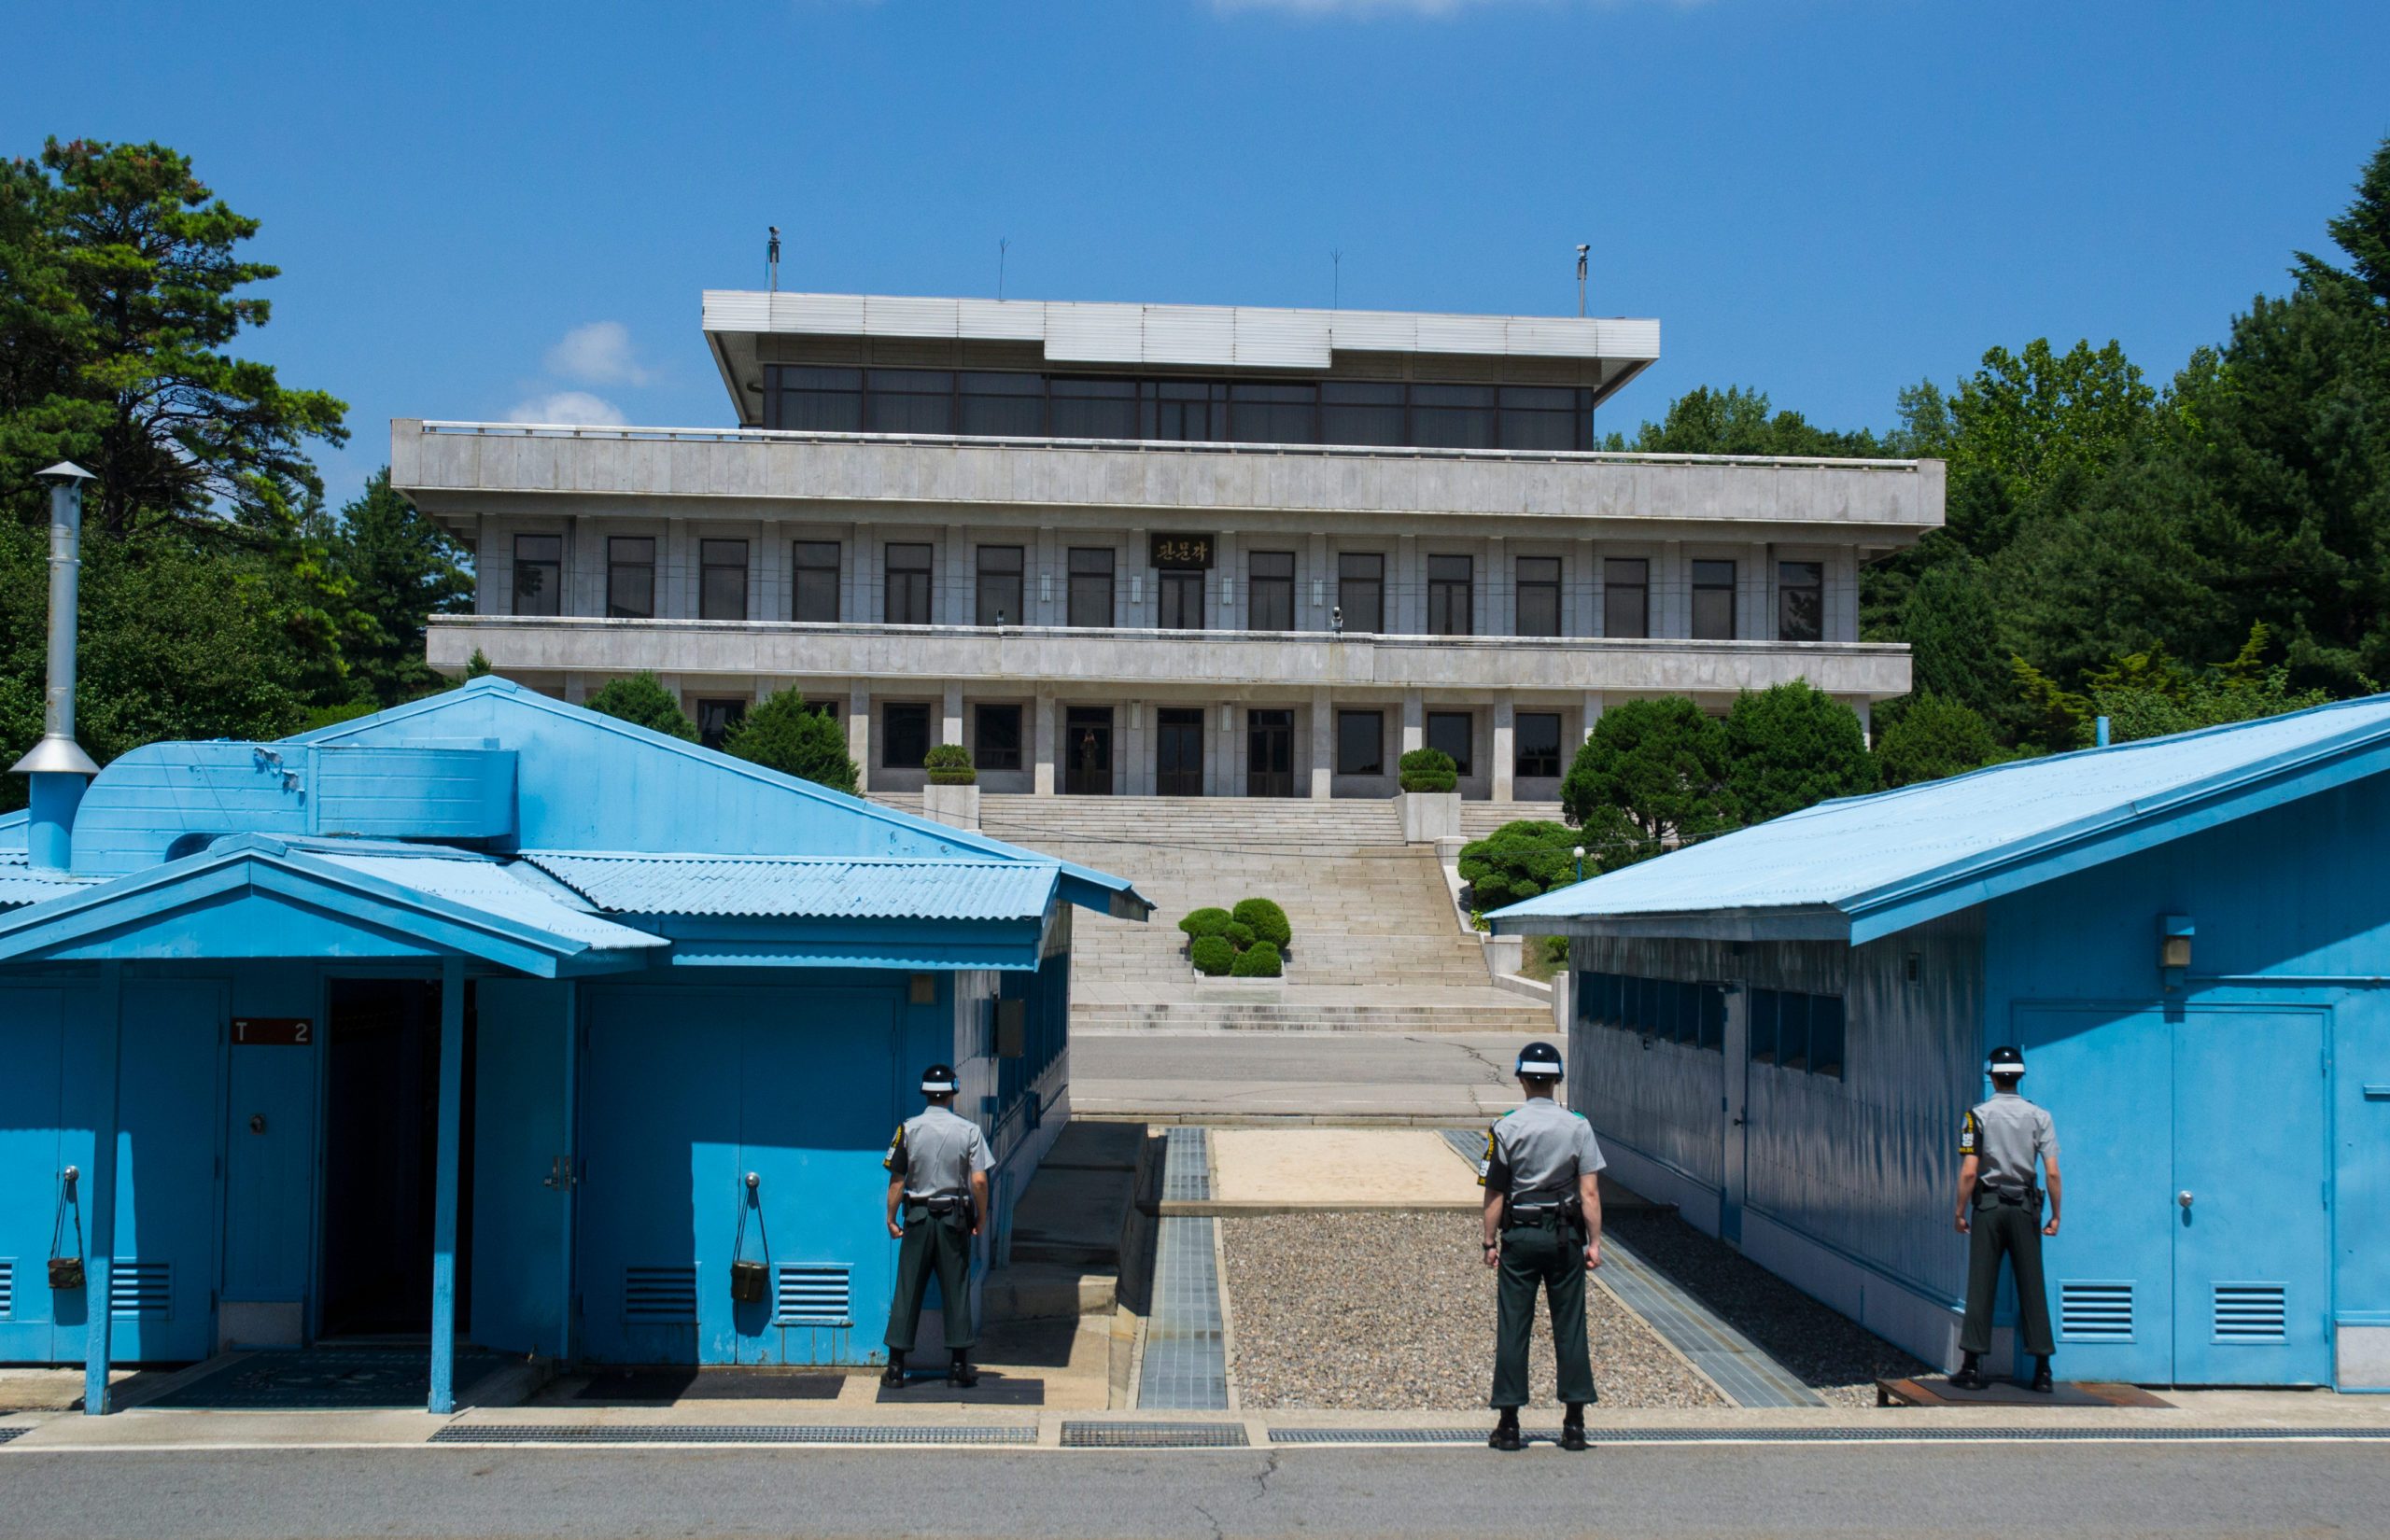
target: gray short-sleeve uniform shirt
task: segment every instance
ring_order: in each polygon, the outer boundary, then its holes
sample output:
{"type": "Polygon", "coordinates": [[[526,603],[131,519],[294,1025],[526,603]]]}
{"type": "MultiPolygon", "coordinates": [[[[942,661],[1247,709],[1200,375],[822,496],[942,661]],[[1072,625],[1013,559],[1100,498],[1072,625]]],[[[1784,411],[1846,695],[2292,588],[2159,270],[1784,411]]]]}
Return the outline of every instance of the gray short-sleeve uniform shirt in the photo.
{"type": "Polygon", "coordinates": [[[1960,1154],[1977,1157],[1977,1191],[2020,1196],[2036,1185],[2035,1160],[2057,1160],[2060,1151],[2049,1112],[2014,1093],[1999,1093],[1968,1112],[1961,1134],[1960,1154]]]}
{"type": "Polygon", "coordinates": [[[1600,1171],[1607,1165],[1588,1120],[1546,1098],[1534,1098],[1493,1125],[1480,1175],[1481,1185],[1505,1196],[1512,1207],[1550,1203],[1575,1190],[1579,1176],[1600,1171]]]}
{"type": "Polygon", "coordinates": [[[978,1126],[943,1107],[933,1106],[899,1126],[883,1164],[893,1179],[904,1180],[907,1196],[916,1197],[968,1192],[970,1173],[990,1170],[992,1161],[978,1126]]]}

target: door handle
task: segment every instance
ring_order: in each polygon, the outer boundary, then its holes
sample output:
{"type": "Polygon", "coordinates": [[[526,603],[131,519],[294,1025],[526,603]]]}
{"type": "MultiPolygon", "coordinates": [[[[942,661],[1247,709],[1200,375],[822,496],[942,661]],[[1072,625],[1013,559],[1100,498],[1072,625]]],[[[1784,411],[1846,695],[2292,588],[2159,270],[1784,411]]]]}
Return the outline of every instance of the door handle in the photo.
{"type": "Polygon", "coordinates": [[[555,1190],[569,1190],[575,1183],[571,1169],[564,1166],[561,1155],[552,1156],[552,1169],[548,1177],[543,1180],[543,1185],[555,1190]]]}
{"type": "Polygon", "coordinates": [[[2194,1194],[2188,1190],[2184,1190],[2178,1194],[2177,1201],[2180,1206],[2186,1211],[2193,1207],[2194,1199],[2194,1194]]]}

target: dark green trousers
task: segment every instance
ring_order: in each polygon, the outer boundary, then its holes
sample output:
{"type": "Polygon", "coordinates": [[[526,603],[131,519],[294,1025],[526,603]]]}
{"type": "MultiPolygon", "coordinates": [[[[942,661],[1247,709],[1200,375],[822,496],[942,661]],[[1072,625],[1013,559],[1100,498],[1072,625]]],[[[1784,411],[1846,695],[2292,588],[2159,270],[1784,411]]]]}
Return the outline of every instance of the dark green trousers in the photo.
{"type": "Polygon", "coordinates": [[[938,1281],[943,1299],[946,1345],[950,1349],[968,1349],[977,1343],[967,1292],[972,1237],[958,1214],[948,1218],[933,1217],[920,1205],[908,1202],[903,1208],[904,1229],[892,1310],[884,1340],[889,1348],[908,1352],[914,1346],[919,1318],[933,1273],[938,1281]]]}
{"type": "Polygon", "coordinates": [[[2038,1357],[2052,1355],[2054,1348],[2043,1268],[2039,1207],[1994,1203],[1977,1206],[1971,1216],[1969,1274],[1966,1308],[1960,1344],[1963,1352],[1982,1354],[1990,1351],[1992,1319],[2003,1255],[2010,1261],[2016,1278],[2024,1352],[2038,1357]]]}
{"type": "Polygon", "coordinates": [[[1585,1304],[1585,1269],[1582,1231],[1564,1225],[1521,1226],[1503,1232],[1498,1270],[1497,1352],[1490,1406],[1497,1409],[1521,1407],[1529,1402],[1528,1354],[1539,1285],[1546,1292],[1553,1323],[1557,1363],[1558,1398],[1565,1403],[1590,1403],[1597,1400],[1588,1350],[1585,1304]]]}

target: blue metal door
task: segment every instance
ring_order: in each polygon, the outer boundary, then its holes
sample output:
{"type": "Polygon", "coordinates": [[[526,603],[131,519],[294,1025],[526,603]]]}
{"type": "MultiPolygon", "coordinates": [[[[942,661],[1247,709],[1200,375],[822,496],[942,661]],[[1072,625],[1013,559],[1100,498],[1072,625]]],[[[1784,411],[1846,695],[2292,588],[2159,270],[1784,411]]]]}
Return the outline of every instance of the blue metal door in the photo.
{"type": "Polygon", "coordinates": [[[114,1258],[110,1281],[113,1359],[118,1362],[175,1362],[203,1359],[213,1352],[218,1266],[219,1135],[223,1126],[221,1077],[225,998],[220,984],[128,984],[123,987],[114,1258]]]}
{"type": "Polygon", "coordinates": [[[312,1199],[318,1047],[310,1029],[307,1042],[267,1045],[234,1043],[228,1048],[224,1295],[229,1300],[302,1302],[306,1296],[314,1208],[312,1199]]]}
{"type": "Polygon", "coordinates": [[[2322,1384],[2330,1381],[2329,1223],[2326,1159],[2324,1022],[2321,1012],[2189,1010],[2175,1027],[2173,1063],[2174,1383],[2185,1384],[2322,1384]]]}
{"type": "Polygon", "coordinates": [[[2173,1238],[2172,1233],[2172,1037],[2169,1024],[2155,1011],[2089,1003],[2019,1006],[2016,1036],[2030,1064],[2023,1093],[2051,1112],[2059,1136],[2065,1202],[2060,1234],[2045,1241],[2045,1266],[2061,1373],[2071,1379],[2164,1383],[2173,1379],[2173,1238]]]}
{"type": "Polygon", "coordinates": [[[573,985],[557,981],[493,978],[475,983],[475,1096],[471,1315],[471,1340],[509,1352],[561,1353],[567,1284],[565,1252],[573,1183],[566,1118],[573,985]]]}
{"type": "MultiPolygon", "coordinates": [[[[0,987],[0,1361],[35,1363],[80,1357],[83,1330],[79,1294],[55,1294],[49,1288],[47,1265],[63,1191],[63,1169],[71,1162],[62,1141],[63,992],[57,988],[0,987]],[[71,1342],[60,1347],[56,1326],[63,1304],[74,1320],[71,1342]]],[[[75,1209],[70,1206],[63,1247],[76,1247],[75,1209]]],[[[77,1200],[88,1209],[88,1191],[77,1191],[77,1200]]]]}

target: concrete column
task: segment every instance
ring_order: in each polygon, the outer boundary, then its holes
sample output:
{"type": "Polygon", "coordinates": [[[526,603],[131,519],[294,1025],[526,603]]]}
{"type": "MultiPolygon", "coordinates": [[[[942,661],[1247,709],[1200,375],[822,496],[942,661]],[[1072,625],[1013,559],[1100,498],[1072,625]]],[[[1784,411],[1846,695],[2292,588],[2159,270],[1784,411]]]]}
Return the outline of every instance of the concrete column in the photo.
{"type": "Polygon", "coordinates": [[[871,737],[871,693],[867,680],[856,680],[850,689],[848,709],[848,736],[851,755],[859,768],[858,795],[868,791],[872,766],[871,737]]]}
{"type": "Polygon", "coordinates": [[[1823,638],[1833,641],[1856,642],[1859,638],[1859,584],[1855,547],[1845,547],[1833,553],[1827,564],[1828,574],[1826,609],[1821,633],[1823,638]]]}
{"type": "Polygon", "coordinates": [[[1150,629],[1159,624],[1159,574],[1149,566],[1150,543],[1144,528],[1132,528],[1129,532],[1122,570],[1129,575],[1131,586],[1125,595],[1131,601],[1118,613],[1119,623],[1123,627],[1150,629]]]}
{"type": "Polygon", "coordinates": [[[585,702],[588,693],[588,675],[583,671],[573,670],[566,672],[564,679],[564,699],[570,704],[580,705],[585,702]]]}
{"type": "Polygon", "coordinates": [[[1490,800],[1498,803],[1513,802],[1515,738],[1513,696],[1506,691],[1496,694],[1493,706],[1492,773],[1490,800]]]}
{"type": "Polygon", "coordinates": [[[965,587],[964,532],[960,526],[950,525],[943,528],[937,544],[933,579],[932,616],[935,623],[945,624],[969,624],[975,617],[967,613],[963,599],[965,587]]]}
{"type": "Polygon", "coordinates": [[[80,1199],[90,1223],[85,1271],[87,1335],[85,1415],[105,1415],[112,1409],[109,1377],[112,1351],[111,1272],[115,1242],[114,1230],[119,1131],[122,1011],[121,962],[110,959],[100,962],[97,1061],[93,1068],[98,1089],[90,1169],[79,1176],[80,1199]]]}
{"type": "Polygon", "coordinates": [[[1404,691],[1401,710],[1401,751],[1406,754],[1424,748],[1424,692],[1416,687],[1404,691]]]}
{"type": "MultiPolygon", "coordinates": [[[[1056,795],[1056,752],[1057,721],[1056,697],[1050,691],[1036,693],[1033,713],[1034,723],[1033,763],[1033,794],[1043,796],[1056,795]]],[[[1041,542],[1050,539],[1050,531],[1041,531],[1041,542]]]]}
{"type": "Polygon", "coordinates": [[[496,587],[498,554],[492,542],[495,539],[487,515],[475,514],[472,544],[476,577],[471,612],[478,614],[503,613],[510,608],[501,602],[504,590],[496,587]]]}
{"type": "Polygon", "coordinates": [[[960,681],[949,681],[944,685],[940,744],[963,744],[963,691],[960,681]]]}
{"type": "Polygon", "coordinates": [[[463,959],[454,953],[443,959],[441,1001],[440,1052],[438,1062],[436,1152],[429,1412],[446,1416],[455,1410],[454,1368],[457,1328],[456,1271],[461,1146],[461,1085],[463,1070],[465,983],[463,959]]]}
{"type": "Polygon", "coordinates": [[[1066,616],[1067,577],[1057,569],[1061,558],[1053,526],[1041,526],[1036,532],[1031,573],[1027,573],[1024,609],[1035,617],[1034,624],[1049,626],[1061,625],[1066,616]]]}
{"type": "Polygon", "coordinates": [[[867,619],[863,585],[865,556],[862,541],[865,538],[864,525],[848,525],[842,538],[843,559],[841,565],[839,619],[844,622],[860,622],[867,619]]]}
{"type": "Polygon", "coordinates": [[[1326,800],[1331,797],[1333,766],[1333,711],[1329,692],[1324,688],[1312,691],[1311,718],[1311,798],[1317,800],[1326,800]]]}
{"type": "Polygon", "coordinates": [[[1149,731],[1152,726],[1150,703],[1132,699],[1126,706],[1126,755],[1121,780],[1124,794],[1151,796],[1156,791],[1156,757],[1152,747],[1159,735],[1149,731]]]}
{"type": "Polygon", "coordinates": [[[1215,551],[1215,574],[1217,593],[1216,623],[1220,628],[1236,630],[1246,629],[1246,617],[1240,584],[1237,581],[1239,557],[1236,532],[1223,529],[1216,537],[1215,551]]]}
{"type": "Polygon", "coordinates": [[[758,575],[761,592],[760,598],[752,611],[755,618],[771,621],[784,621],[794,619],[793,595],[792,541],[785,520],[775,519],[761,522],[758,532],[758,548],[752,557],[752,570],[758,575]]]}
{"type": "Polygon", "coordinates": [[[1387,574],[1388,587],[1385,603],[1387,630],[1395,634],[1420,635],[1427,631],[1427,592],[1424,565],[1415,535],[1398,535],[1396,548],[1387,574]]]}
{"type": "Polygon", "coordinates": [[[1565,634],[1581,637],[1597,637],[1601,635],[1601,575],[1595,542],[1588,538],[1576,541],[1575,576],[1575,603],[1564,630],[1565,634]]]}
{"type": "Polygon", "coordinates": [[[1689,580],[1681,541],[1664,541],[1652,576],[1658,592],[1651,595],[1654,636],[1675,638],[1690,637],[1689,580]]]}
{"type": "Polygon", "coordinates": [[[1312,581],[1309,594],[1301,596],[1309,600],[1308,621],[1303,623],[1306,628],[1316,631],[1329,631],[1332,609],[1336,603],[1336,575],[1327,535],[1314,533],[1309,542],[1309,572],[1312,581]]]}
{"type": "Polygon", "coordinates": [[[1483,575],[1477,586],[1482,595],[1476,633],[1488,636],[1511,636],[1516,630],[1509,598],[1511,590],[1505,539],[1500,537],[1488,537],[1484,542],[1483,575]]]}
{"type": "Polygon", "coordinates": [[[1874,741],[1872,728],[1872,704],[1867,696],[1846,696],[1840,698],[1852,709],[1858,718],[1863,735],[1872,749],[1874,741]]]}
{"type": "Polygon", "coordinates": [[[1591,737],[1606,707],[1604,692],[1588,691],[1583,693],[1581,715],[1580,743],[1591,737]]]}
{"type": "Polygon", "coordinates": [[[1775,639],[1777,632],[1773,611],[1773,574],[1769,545],[1764,542],[1750,544],[1743,559],[1744,568],[1738,575],[1738,584],[1747,598],[1745,612],[1738,620],[1737,636],[1753,639],[1775,639]]]}
{"type": "Polygon", "coordinates": [[[1240,728],[1242,724],[1241,708],[1235,702],[1223,702],[1219,706],[1217,740],[1220,746],[1216,775],[1216,795],[1236,796],[1244,791],[1244,763],[1240,728]]]}

